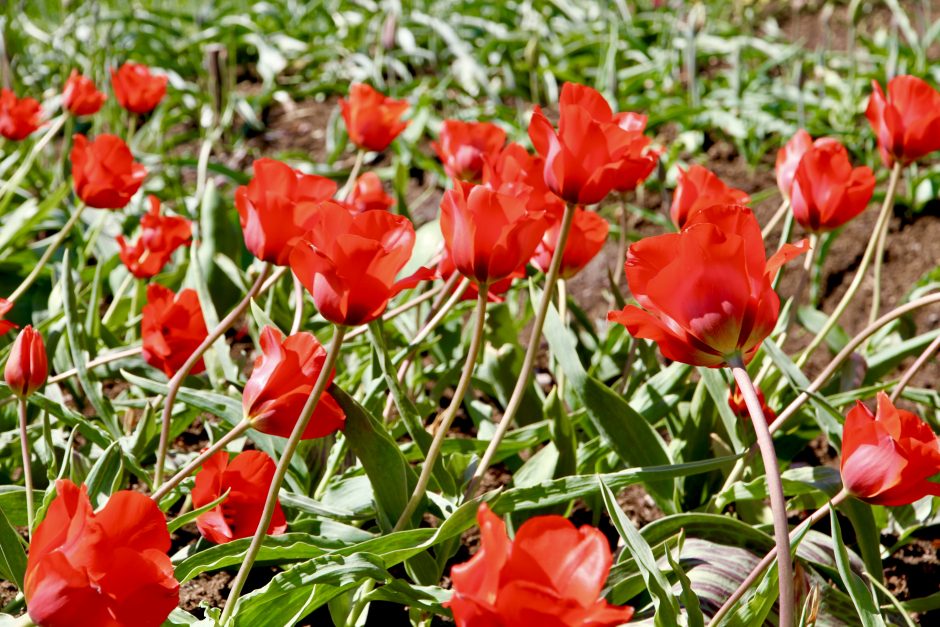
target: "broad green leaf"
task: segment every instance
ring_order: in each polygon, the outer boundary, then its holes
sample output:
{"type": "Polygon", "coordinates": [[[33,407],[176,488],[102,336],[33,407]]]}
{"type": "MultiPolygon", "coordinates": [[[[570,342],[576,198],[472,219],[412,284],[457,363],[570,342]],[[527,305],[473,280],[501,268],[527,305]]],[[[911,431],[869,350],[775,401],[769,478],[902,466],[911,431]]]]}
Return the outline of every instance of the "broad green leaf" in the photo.
{"type": "Polygon", "coordinates": [[[26,567],[26,554],[20,537],[5,514],[4,509],[0,507],[0,577],[16,584],[17,588],[23,590],[23,579],[26,567]]]}
{"type": "Polygon", "coordinates": [[[209,503],[203,506],[188,512],[175,518],[167,523],[168,532],[172,533],[184,525],[195,520],[204,513],[213,509],[224,501],[228,496],[231,489],[228,489],[216,499],[209,503]]]}
{"type": "Polygon", "coordinates": [[[830,516],[832,539],[836,563],[839,574],[854,604],[863,627],[885,627],[885,623],[880,613],[873,590],[851,569],[848,553],[842,540],[840,526],[835,510],[831,508],[830,516]]]}

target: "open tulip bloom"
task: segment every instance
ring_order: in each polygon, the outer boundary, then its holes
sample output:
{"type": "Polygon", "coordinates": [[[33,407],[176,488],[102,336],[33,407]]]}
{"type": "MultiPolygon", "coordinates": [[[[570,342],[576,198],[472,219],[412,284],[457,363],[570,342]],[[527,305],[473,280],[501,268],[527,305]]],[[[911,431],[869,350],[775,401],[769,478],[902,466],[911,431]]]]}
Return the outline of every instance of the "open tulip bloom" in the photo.
{"type": "Polygon", "coordinates": [[[95,114],[100,110],[107,97],[104,93],[98,91],[93,81],[73,70],[68,79],[63,90],[63,106],[72,114],[76,116],[83,116],[95,114]]]}
{"type": "Polygon", "coordinates": [[[126,267],[135,277],[143,279],[151,278],[159,273],[170,260],[174,252],[180,247],[190,243],[192,230],[190,221],[179,216],[161,215],[160,200],[152,195],[148,197],[150,211],[141,218],[141,231],[137,242],[132,245],[128,244],[122,234],[116,240],[120,249],[119,256],[126,267]]]}
{"type": "Polygon", "coordinates": [[[84,135],[78,134],[73,137],[73,147],[71,153],[72,170],[76,194],[90,207],[106,209],[120,209],[126,206],[141,186],[146,176],[147,171],[143,165],[136,163],[128,146],[120,137],[103,133],[90,142],[84,135]]]}
{"type": "Polygon", "coordinates": [[[389,98],[368,85],[357,83],[352,85],[347,99],[340,98],[340,107],[350,140],[361,149],[379,152],[384,151],[391,143],[407,126],[409,122],[402,122],[400,118],[409,108],[408,101],[389,98]]]}
{"type": "Polygon", "coordinates": [[[146,65],[129,62],[119,67],[111,69],[112,87],[116,99],[122,108],[136,114],[146,114],[153,110],[165,96],[167,87],[168,79],[165,75],[154,75],[146,65]]]}
{"type": "Polygon", "coordinates": [[[815,233],[832,230],[841,226],[864,211],[872,196],[876,182],[873,172],[866,166],[853,168],[845,148],[839,142],[831,141],[810,148],[801,156],[791,187],[791,203],[796,221],[807,230],[815,233]]]}
{"type": "Polygon", "coordinates": [[[499,126],[486,122],[467,122],[449,119],[443,122],[438,142],[432,142],[432,146],[440,159],[448,176],[455,179],[477,182],[482,178],[485,158],[498,155],[506,142],[506,132],[499,126]]]}
{"type": "Polygon", "coordinates": [[[39,128],[41,124],[42,109],[38,101],[30,97],[17,98],[13,91],[3,87],[0,91],[0,136],[10,140],[17,141],[23,140],[39,128]]]}
{"type": "MultiPolygon", "coordinates": [[[[162,370],[168,377],[172,377],[207,337],[208,333],[197,293],[191,289],[185,289],[176,294],[171,290],[155,282],[147,286],[147,303],[142,310],[141,332],[143,343],[143,357],[148,364],[162,370]]],[[[204,362],[201,358],[192,369],[191,374],[198,374],[206,368],[204,362]]]]}
{"type": "Polygon", "coordinates": [[[940,92],[921,79],[913,76],[905,75],[895,77],[888,82],[886,95],[877,81],[872,81],[873,90],[865,113],[877,137],[879,150],[884,164],[890,167],[897,161],[903,165],[907,165],[940,148],[940,92]]]}

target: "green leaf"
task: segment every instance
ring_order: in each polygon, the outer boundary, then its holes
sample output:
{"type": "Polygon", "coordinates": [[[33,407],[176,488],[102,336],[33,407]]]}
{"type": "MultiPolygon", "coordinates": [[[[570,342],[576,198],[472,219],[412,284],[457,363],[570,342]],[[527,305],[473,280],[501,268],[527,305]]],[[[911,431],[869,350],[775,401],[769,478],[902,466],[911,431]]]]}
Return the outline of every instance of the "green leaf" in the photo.
{"type": "Polygon", "coordinates": [[[699,367],[698,372],[717,410],[719,416],[735,452],[740,452],[745,448],[738,433],[739,420],[728,404],[728,385],[718,370],[711,368],[699,367]]]}
{"type": "Polygon", "coordinates": [[[26,554],[20,537],[6,516],[4,510],[0,507],[0,577],[9,581],[14,582],[19,589],[23,590],[23,579],[26,567],[26,554]]]}
{"type": "Polygon", "coordinates": [[[837,568],[857,611],[863,627],[886,627],[879,610],[873,590],[851,569],[848,553],[842,540],[840,525],[835,510],[831,508],[830,516],[833,546],[837,568]]]}
{"type": "Polygon", "coordinates": [[[231,489],[229,489],[216,499],[209,503],[201,507],[179,516],[168,522],[167,527],[169,532],[172,533],[184,525],[197,519],[200,515],[213,509],[224,501],[228,496],[231,489]]]}
{"type": "Polygon", "coordinates": [[[884,581],[883,564],[881,559],[880,538],[880,530],[875,520],[872,510],[872,506],[854,498],[847,498],[837,508],[848,517],[854,529],[859,552],[869,574],[879,583],[884,581]]]}
{"type": "MultiPolygon", "coordinates": [[[[678,558],[673,556],[672,551],[667,547],[665,553],[668,561],[673,572],[679,581],[681,592],[680,598],[685,609],[688,625],[688,627],[704,627],[705,622],[701,607],[700,601],[692,586],[692,582],[680,564],[678,558]]],[[[677,542],[677,554],[681,556],[683,538],[684,534],[680,533],[680,537],[677,542]]]]}
{"type": "Polygon", "coordinates": [[[94,508],[100,507],[115,490],[120,489],[123,479],[123,455],[119,442],[114,442],[101,454],[89,471],[84,481],[87,486],[89,498],[94,508]]]}

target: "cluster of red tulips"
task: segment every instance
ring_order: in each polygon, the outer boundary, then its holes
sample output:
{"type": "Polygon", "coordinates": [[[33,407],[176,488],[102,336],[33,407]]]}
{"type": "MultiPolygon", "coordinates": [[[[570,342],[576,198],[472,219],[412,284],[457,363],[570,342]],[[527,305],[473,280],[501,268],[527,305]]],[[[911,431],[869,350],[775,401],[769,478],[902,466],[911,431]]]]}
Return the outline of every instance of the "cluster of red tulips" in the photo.
{"type": "MultiPolygon", "coordinates": [[[[254,161],[252,181],[236,190],[234,199],[247,249],[264,265],[242,308],[276,269],[289,269],[311,297],[319,315],[335,326],[328,349],[309,331],[262,329],[260,352],[243,392],[244,422],[164,483],[165,439],[158,454],[154,498],[120,490],[96,513],[84,488],[62,479],[43,519],[33,530],[30,488],[31,539],[25,588],[29,616],[39,625],[159,625],[178,603],[178,587],[167,554],[171,541],[157,501],[195,471],[192,501],[196,509],[222,500],[197,518],[198,531],[212,543],[254,537],[225,611],[230,613],[265,534],[283,533],[288,525],[276,497],[298,440],[324,437],[344,428],[345,412],[329,392],[344,333],[381,318],[393,297],[423,281],[439,280],[479,302],[467,364],[450,407],[442,412],[414,495],[396,530],[406,524],[420,499],[479,352],[486,308],[532,265],[546,275],[530,348],[535,354],[555,280],[573,277],[596,256],[608,238],[609,224],[591,208],[613,193],[634,191],[653,171],[659,159],[641,114],[614,112],[601,93],[570,82],[562,88],[556,125],[536,106],[528,131],[535,153],[508,141],[504,129],[488,122],[445,121],[433,147],[453,183],[440,204],[440,224],[444,246],[433,266],[399,277],[411,258],[417,235],[410,220],[391,211],[395,203],[375,173],[354,173],[346,187],[267,158],[254,161]],[[249,429],[289,439],[281,460],[251,449],[231,458],[223,445],[249,429]]],[[[731,368],[739,386],[729,400],[736,412],[753,418],[768,476],[779,479],[767,422],[776,420],[743,369],[777,325],[781,307],[773,282],[784,263],[809,252],[814,238],[783,246],[769,256],[747,193],[728,186],[705,167],[694,165],[680,172],[669,215],[677,231],[643,239],[629,247],[624,270],[634,302],[608,316],[635,337],[656,342],[664,358],[698,366],[731,368]]],[[[609,605],[600,594],[613,560],[604,534],[553,515],[530,519],[510,539],[503,521],[482,504],[478,516],[483,546],[469,562],[453,568],[450,607],[459,626],[523,625],[600,626],[627,623],[634,610],[609,605]]],[[[929,478],[940,471],[940,444],[928,425],[879,394],[876,414],[860,403],[845,417],[842,473],[845,490],[866,502],[895,506],[940,492],[929,478]]],[[[854,167],[843,144],[800,131],[778,152],[776,178],[797,222],[811,235],[836,229],[866,210],[876,181],[868,167],[854,167]]],[[[196,291],[148,284],[140,329],[144,361],[170,378],[171,395],[186,376],[204,370],[203,355],[236,317],[209,330],[196,291]]],[[[940,95],[919,78],[893,78],[885,95],[876,83],[867,111],[885,165],[896,169],[940,148],[940,95]]],[[[75,137],[70,157],[75,194],[87,207],[112,210],[125,208],[145,183],[146,171],[119,136],[75,137]]],[[[119,236],[120,258],[132,276],[149,281],[173,261],[174,251],[193,242],[190,221],[162,211],[160,199],[151,195],[134,244],[119,236]]],[[[350,140],[363,152],[384,152],[406,127],[407,104],[357,83],[340,105],[350,140]]],[[[22,404],[45,384],[49,369],[42,337],[29,325],[19,332],[4,371],[6,382],[22,404]]],[[[111,73],[113,94],[122,107],[136,115],[151,112],[164,96],[168,80],[130,62],[111,73]]],[[[0,100],[0,135],[20,141],[42,126],[39,102],[3,90],[0,100]]],[[[66,84],[61,103],[74,116],[94,115],[107,97],[89,80],[73,72],[66,84]]],[[[520,401],[510,401],[491,447],[496,446],[520,401]]],[[[789,556],[786,517],[776,535],[779,550],[789,556]]],[[[15,327],[3,317],[13,303],[0,298],[0,334],[15,327]]],[[[792,596],[792,581],[780,559],[781,594],[792,596]]],[[[517,387],[528,385],[532,358],[517,387]]],[[[477,474],[484,472],[493,454],[488,451],[477,474]]],[[[771,504],[780,506],[771,484],[771,504]]],[[[789,620],[781,603],[781,625],[789,620]]]]}

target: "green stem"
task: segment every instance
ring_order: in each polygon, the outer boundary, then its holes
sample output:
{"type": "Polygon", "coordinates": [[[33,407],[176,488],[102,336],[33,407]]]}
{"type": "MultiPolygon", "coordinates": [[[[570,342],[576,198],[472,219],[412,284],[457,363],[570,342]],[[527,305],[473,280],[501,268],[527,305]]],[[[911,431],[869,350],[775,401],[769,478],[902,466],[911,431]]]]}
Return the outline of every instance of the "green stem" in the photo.
{"type": "Polygon", "coordinates": [[[940,336],[939,334],[921,354],[902,376],[895,387],[890,396],[890,400],[894,403],[911,380],[923,366],[937,351],[940,346],[940,336]]]}
{"type": "MultiPolygon", "coordinates": [[[[566,280],[559,278],[557,282],[558,300],[558,313],[563,326],[567,326],[568,311],[567,292],[566,280]]],[[[564,396],[565,378],[564,371],[561,367],[556,358],[556,363],[558,366],[556,378],[556,386],[558,390],[558,398],[564,404],[564,396]]]]}
{"type": "Polygon", "coordinates": [[[355,162],[343,187],[337,195],[340,200],[346,200],[350,194],[352,190],[363,164],[366,151],[360,148],[357,153],[355,162]]]}
{"type": "Polygon", "coordinates": [[[762,238],[766,241],[779,221],[784,218],[790,205],[789,199],[784,198],[779,207],[762,230],[762,238]]]}
{"type": "MultiPolygon", "coordinates": [[[[874,255],[872,304],[869,316],[869,323],[874,322],[878,317],[881,301],[881,289],[882,273],[887,237],[890,225],[890,209],[889,216],[885,219],[877,236],[876,250],[874,255]]],[[[885,207],[893,208],[893,202],[901,168],[900,164],[896,163],[891,173],[887,195],[885,199],[885,207]]]]}
{"type": "MultiPolygon", "coordinates": [[[[141,354],[143,347],[137,346],[125,350],[106,354],[88,362],[84,368],[91,369],[103,365],[141,354]]],[[[77,375],[78,370],[74,368],[58,374],[48,379],[47,383],[52,384],[57,383],[77,375]]]]}
{"type": "MultiPolygon", "coordinates": [[[[127,289],[135,277],[129,273],[128,274],[119,286],[113,297],[112,302],[111,302],[102,319],[102,323],[106,325],[109,323],[115,312],[119,303],[127,289]]],[[[133,316],[134,312],[132,310],[129,317],[133,316]]]]}
{"type": "Polygon", "coordinates": [[[32,533],[34,526],[34,516],[35,508],[34,504],[33,483],[31,468],[31,457],[28,433],[27,412],[27,401],[25,397],[20,397],[18,401],[19,424],[23,465],[24,481],[26,492],[27,520],[28,520],[27,531],[27,540],[32,533]]]}

